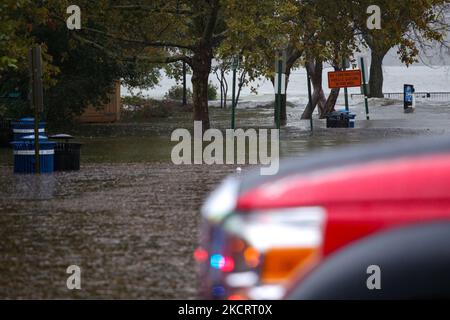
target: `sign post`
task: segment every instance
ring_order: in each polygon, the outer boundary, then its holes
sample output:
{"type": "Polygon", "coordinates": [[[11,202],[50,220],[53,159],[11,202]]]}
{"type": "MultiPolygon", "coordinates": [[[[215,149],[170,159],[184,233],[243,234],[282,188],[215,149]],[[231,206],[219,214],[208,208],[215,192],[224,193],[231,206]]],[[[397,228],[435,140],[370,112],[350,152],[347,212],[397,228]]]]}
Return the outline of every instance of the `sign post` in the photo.
{"type": "MultiPolygon", "coordinates": [[[[280,119],[281,111],[282,95],[281,97],[282,91],[282,81],[283,73],[279,72],[277,74],[277,84],[276,88],[277,92],[276,94],[277,98],[276,111],[276,125],[277,129],[280,129],[280,119]]],[[[278,67],[280,71],[282,67],[282,60],[278,60],[278,67]]]]}
{"type": "MultiPolygon", "coordinates": [[[[348,93],[348,91],[347,87],[344,87],[344,91],[345,105],[345,110],[348,111],[349,111],[348,93]]],[[[350,67],[350,64],[348,59],[346,57],[343,61],[343,70],[346,71],[346,69],[350,67]]]]}
{"type": "Polygon", "coordinates": [[[31,102],[35,112],[34,119],[34,138],[35,145],[35,171],[38,175],[41,172],[40,167],[40,154],[39,135],[39,131],[40,115],[43,110],[43,100],[42,67],[42,63],[41,46],[36,46],[29,50],[29,66],[30,70],[31,94],[31,102]]]}
{"type": "Polygon", "coordinates": [[[331,72],[328,73],[328,77],[329,87],[332,88],[358,87],[362,85],[364,93],[365,101],[366,119],[370,121],[369,114],[367,92],[365,72],[365,67],[364,62],[362,57],[361,60],[361,66],[362,70],[354,70],[331,72]]]}
{"type": "Polygon", "coordinates": [[[235,129],[235,116],[236,100],[236,96],[235,98],[236,92],[236,72],[239,67],[239,57],[235,55],[233,58],[232,63],[233,76],[232,85],[232,111],[231,128],[234,129],[235,129]]]}
{"type": "Polygon", "coordinates": [[[275,77],[274,81],[275,99],[275,121],[277,129],[280,129],[281,125],[281,112],[282,104],[284,99],[283,95],[287,94],[286,93],[286,82],[285,84],[286,78],[285,72],[286,66],[286,51],[282,49],[277,55],[275,61],[275,77]]]}
{"type": "MultiPolygon", "coordinates": [[[[310,107],[313,108],[312,101],[311,84],[311,80],[308,68],[306,66],[307,76],[307,81],[308,95],[308,99],[310,107]]],[[[313,112],[311,112],[310,122],[310,126],[311,134],[313,131],[313,112]]]]}
{"type": "Polygon", "coordinates": [[[366,78],[366,68],[365,64],[364,57],[361,57],[360,60],[362,75],[363,80],[362,85],[365,103],[366,119],[369,120],[370,120],[369,114],[368,99],[367,87],[366,78]]]}

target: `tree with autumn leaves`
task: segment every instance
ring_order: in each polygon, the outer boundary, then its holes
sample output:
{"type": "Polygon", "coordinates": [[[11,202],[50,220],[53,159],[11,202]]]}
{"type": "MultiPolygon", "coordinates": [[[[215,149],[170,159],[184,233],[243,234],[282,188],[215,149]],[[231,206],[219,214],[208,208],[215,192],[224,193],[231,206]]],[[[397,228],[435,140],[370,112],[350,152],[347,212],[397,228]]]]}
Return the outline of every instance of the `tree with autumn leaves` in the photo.
{"type": "MultiPolygon", "coordinates": [[[[305,108],[304,118],[311,117],[317,104],[321,118],[332,111],[339,93],[338,89],[332,90],[327,99],[322,88],[322,69],[324,63],[329,63],[337,70],[341,69],[343,60],[350,57],[360,47],[366,45],[372,49],[373,62],[371,82],[379,83],[380,66],[384,52],[394,46],[399,46],[399,56],[407,64],[417,55],[411,35],[421,35],[422,40],[441,40],[442,28],[435,23],[439,20],[438,7],[445,4],[446,0],[414,0],[413,9],[409,0],[394,1],[336,0],[259,0],[160,0],[124,1],[100,0],[96,1],[78,0],[76,4],[82,9],[82,29],[65,32],[67,46],[72,49],[78,47],[89,47],[95,51],[83,50],[90,55],[96,55],[118,69],[114,75],[131,83],[141,83],[146,77],[150,86],[157,80],[158,70],[171,63],[184,62],[189,65],[192,72],[193,98],[193,120],[202,121],[204,129],[210,127],[207,91],[212,62],[216,58],[227,59],[238,54],[250,80],[261,76],[274,80],[274,56],[279,49],[287,50],[286,85],[288,87],[291,70],[301,66],[308,68],[313,84],[313,103],[305,108]],[[367,5],[378,4],[382,12],[382,30],[367,30],[367,5]]],[[[59,30],[65,26],[67,15],[65,10],[71,3],[65,0],[34,1],[33,6],[45,14],[34,24],[56,24],[59,30]]],[[[287,120],[284,100],[281,116],[283,123],[287,120]]],[[[51,37],[47,39],[40,37],[39,43],[46,45],[46,41],[58,41],[51,37]]],[[[20,32],[12,30],[15,35],[20,32]]]]}
{"type": "Polygon", "coordinates": [[[0,100],[0,117],[20,117],[25,115],[32,114],[31,105],[27,100],[29,89],[28,50],[35,45],[40,45],[43,53],[44,85],[44,117],[52,124],[64,124],[70,121],[71,117],[82,113],[87,105],[98,105],[107,102],[108,95],[114,88],[114,80],[121,79],[131,86],[153,86],[158,80],[159,66],[150,65],[142,63],[124,62],[109,56],[103,51],[74,39],[66,24],[53,17],[55,11],[64,15],[68,4],[61,1],[49,1],[43,2],[31,0],[8,1],[0,5],[0,97],[6,96],[12,92],[20,93],[20,99],[13,100],[5,99],[0,100]]]}
{"type": "Polygon", "coordinates": [[[414,0],[402,1],[380,0],[349,0],[348,3],[356,34],[362,44],[370,49],[371,53],[370,79],[369,84],[370,97],[383,97],[383,76],[382,63],[384,58],[390,49],[396,47],[399,58],[404,64],[409,65],[417,61],[419,53],[420,44],[433,42],[438,43],[443,41],[445,36],[450,29],[448,21],[445,21],[445,12],[449,10],[450,1],[446,0],[414,0]],[[361,9],[366,8],[371,5],[377,5],[381,10],[381,29],[369,29],[367,26],[367,14],[361,9]]]}

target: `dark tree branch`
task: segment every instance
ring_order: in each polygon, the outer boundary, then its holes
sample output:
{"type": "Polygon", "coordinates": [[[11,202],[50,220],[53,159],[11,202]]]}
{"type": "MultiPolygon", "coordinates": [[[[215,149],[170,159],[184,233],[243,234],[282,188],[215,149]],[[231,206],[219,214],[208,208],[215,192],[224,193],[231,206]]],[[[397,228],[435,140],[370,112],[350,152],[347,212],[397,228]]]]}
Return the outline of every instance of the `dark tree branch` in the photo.
{"type": "Polygon", "coordinates": [[[149,63],[159,64],[163,64],[174,63],[179,61],[183,61],[190,65],[192,64],[191,58],[185,55],[177,55],[165,57],[153,57],[137,55],[138,56],[131,56],[121,57],[105,48],[105,47],[91,40],[85,38],[75,33],[71,34],[75,39],[79,41],[87,44],[103,52],[109,56],[115,59],[122,61],[132,61],[141,60],[145,61],[149,63]]]}
{"type": "Polygon", "coordinates": [[[174,62],[182,61],[186,62],[190,67],[192,63],[191,58],[184,55],[175,55],[173,56],[158,58],[154,58],[147,56],[137,56],[136,59],[146,61],[150,63],[161,64],[176,63],[174,62]]]}
{"type": "Polygon", "coordinates": [[[158,8],[156,8],[146,5],[116,5],[111,7],[112,9],[127,10],[137,10],[154,13],[170,14],[175,15],[193,15],[196,13],[190,10],[179,9],[171,10],[166,10],[158,8]]]}
{"type": "Polygon", "coordinates": [[[213,36],[214,32],[217,22],[219,10],[219,5],[220,7],[219,1],[214,0],[213,4],[211,6],[211,11],[209,15],[207,23],[203,33],[202,39],[205,41],[209,42],[213,40],[213,36]]]}
{"type": "MultiPolygon", "coordinates": [[[[193,50],[195,46],[191,45],[170,42],[160,41],[148,41],[144,39],[134,39],[123,37],[106,32],[96,29],[87,27],[83,27],[80,32],[87,31],[101,35],[108,38],[120,41],[138,44],[146,46],[155,47],[167,47],[184,49],[189,50],[193,50]]],[[[50,14],[50,16],[65,24],[67,22],[59,16],[54,14],[50,14]]],[[[167,28],[168,26],[164,27],[167,28]]]]}
{"type": "Polygon", "coordinates": [[[99,30],[87,27],[85,27],[80,30],[82,31],[84,30],[102,35],[111,39],[132,43],[148,46],[155,47],[167,47],[178,48],[182,49],[193,50],[194,48],[193,46],[176,43],[160,41],[149,41],[142,39],[134,39],[123,37],[109,33],[99,30]]]}
{"type": "Polygon", "coordinates": [[[213,45],[215,46],[219,44],[226,38],[228,34],[228,30],[226,30],[218,34],[214,35],[213,34],[212,41],[213,45]]]}

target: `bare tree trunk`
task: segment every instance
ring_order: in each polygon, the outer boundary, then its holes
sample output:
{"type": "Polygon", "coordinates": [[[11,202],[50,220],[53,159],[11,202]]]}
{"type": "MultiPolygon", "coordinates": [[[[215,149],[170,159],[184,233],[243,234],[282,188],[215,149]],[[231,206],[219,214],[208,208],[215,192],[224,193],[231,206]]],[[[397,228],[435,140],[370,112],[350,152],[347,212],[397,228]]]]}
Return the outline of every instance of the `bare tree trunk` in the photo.
{"type": "MultiPolygon", "coordinates": [[[[287,50],[287,57],[285,75],[285,94],[281,96],[280,120],[280,125],[287,125],[287,91],[291,70],[297,61],[301,56],[303,52],[298,49],[294,46],[290,45],[287,50]]],[[[276,115],[276,107],[275,109],[274,115],[275,123],[277,122],[276,115]]],[[[273,86],[275,82],[275,78],[271,78],[273,86]]],[[[275,95],[275,103],[277,103],[277,95],[275,95]]],[[[279,88],[275,88],[276,91],[279,88]]]]}
{"type": "Polygon", "coordinates": [[[224,98],[223,93],[224,95],[223,84],[223,75],[219,76],[219,72],[222,70],[218,69],[214,71],[214,75],[215,74],[218,81],[219,81],[220,87],[220,108],[221,108],[225,107],[223,105],[224,98]]]}
{"type": "Polygon", "coordinates": [[[228,83],[225,76],[224,77],[224,106],[225,110],[227,107],[227,103],[228,99],[227,101],[228,91],[228,83]]]}
{"type": "Polygon", "coordinates": [[[192,71],[193,99],[193,115],[194,121],[202,121],[202,127],[204,131],[210,128],[208,105],[208,84],[209,74],[211,70],[212,53],[212,49],[208,48],[200,48],[194,55],[192,58],[192,71]]]}
{"type": "Polygon", "coordinates": [[[305,108],[305,109],[302,114],[301,119],[309,119],[312,117],[316,104],[317,106],[318,98],[318,92],[314,92],[312,95],[312,101],[311,105],[308,101],[308,103],[305,108]]]}
{"type": "Polygon", "coordinates": [[[370,91],[369,93],[369,97],[384,98],[383,91],[383,80],[384,82],[383,75],[382,62],[387,52],[388,51],[381,50],[377,51],[372,48],[371,57],[370,75],[369,84],[370,91]]]}
{"type": "Polygon", "coordinates": [[[221,77],[219,77],[219,71],[220,69],[216,70],[215,69],[214,73],[216,76],[218,82],[219,80],[220,88],[220,107],[222,110],[223,106],[223,78],[221,77]]]}
{"type": "Polygon", "coordinates": [[[235,102],[237,106],[239,100],[242,88],[244,84],[246,73],[245,69],[240,75],[239,77],[238,88],[238,89],[236,97],[236,101],[235,102]]]}
{"type": "Polygon", "coordinates": [[[310,61],[305,64],[308,69],[310,75],[313,88],[312,101],[312,106],[308,103],[302,115],[301,119],[311,119],[312,115],[317,104],[319,105],[319,113],[322,114],[325,109],[326,102],[326,98],[322,86],[322,79],[323,63],[320,61],[310,61]]]}
{"type": "MultiPolygon", "coordinates": [[[[335,106],[340,92],[340,88],[336,88],[338,89],[332,89],[329,95],[325,105],[324,109],[320,114],[320,118],[322,119],[332,112],[335,111],[335,106]]],[[[337,71],[341,70],[339,66],[337,64],[335,60],[334,63],[334,70],[337,71]]]]}
{"type": "Polygon", "coordinates": [[[320,117],[321,119],[325,118],[328,114],[334,111],[335,111],[335,105],[337,100],[339,96],[340,89],[338,88],[336,89],[332,89],[328,98],[326,102],[325,107],[323,112],[321,112],[320,117]]]}

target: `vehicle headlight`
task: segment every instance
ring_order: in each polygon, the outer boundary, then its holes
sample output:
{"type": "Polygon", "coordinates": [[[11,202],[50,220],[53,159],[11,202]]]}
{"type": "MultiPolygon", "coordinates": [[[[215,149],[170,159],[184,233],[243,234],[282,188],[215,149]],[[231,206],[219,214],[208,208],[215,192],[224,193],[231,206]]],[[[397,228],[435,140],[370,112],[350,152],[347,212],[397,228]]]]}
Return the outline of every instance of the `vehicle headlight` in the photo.
{"type": "Polygon", "coordinates": [[[234,177],[229,177],[223,181],[215,191],[213,191],[207,199],[201,210],[203,218],[209,222],[214,224],[220,222],[229,214],[233,211],[236,205],[237,195],[238,197],[239,181],[234,177]]]}
{"type": "Polygon", "coordinates": [[[201,290],[206,297],[223,298],[231,299],[244,297],[254,299],[279,299],[284,292],[282,284],[292,276],[312,265],[316,258],[319,259],[321,255],[324,227],[326,215],[324,209],[320,207],[285,208],[269,210],[262,210],[251,212],[235,212],[239,181],[234,178],[229,178],[209,197],[202,210],[203,222],[203,228],[200,241],[201,245],[194,253],[195,258],[200,264],[200,275],[202,282],[201,290]]]}
{"type": "Polygon", "coordinates": [[[321,253],[325,212],[321,207],[309,207],[307,208],[293,208],[234,215],[224,222],[224,231],[235,239],[232,243],[241,241],[246,244],[239,250],[235,250],[234,256],[239,256],[243,263],[235,262],[235,266],[245,266],[244,272],[250,269],[257,269],[259,274],[260,282],[265,283],[279,282],[288,278],[314,258],[321,253]]]}

